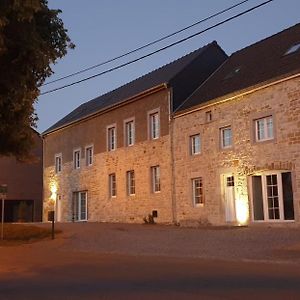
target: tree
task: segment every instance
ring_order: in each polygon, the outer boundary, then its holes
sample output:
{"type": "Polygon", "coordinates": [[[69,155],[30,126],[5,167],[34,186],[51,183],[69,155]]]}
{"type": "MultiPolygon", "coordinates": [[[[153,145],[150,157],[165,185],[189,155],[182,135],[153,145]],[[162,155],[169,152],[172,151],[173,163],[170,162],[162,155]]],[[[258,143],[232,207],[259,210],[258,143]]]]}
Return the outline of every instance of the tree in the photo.
{"type": "Polygon", "coordinates": [[[75,48],[72,44],[62,21],[58,16],[61,11],[59,10],[48,9],[48,0],[0,0],[0,155],[13,155],[20,159],[28,156],[33,142],[33,132],[31,127],[36,127],[37,116],[33,106],[39,94],[39,89],[47,77],[53,73],[51,66],[60,58],[66,55],[68,48],[75,48]]]}

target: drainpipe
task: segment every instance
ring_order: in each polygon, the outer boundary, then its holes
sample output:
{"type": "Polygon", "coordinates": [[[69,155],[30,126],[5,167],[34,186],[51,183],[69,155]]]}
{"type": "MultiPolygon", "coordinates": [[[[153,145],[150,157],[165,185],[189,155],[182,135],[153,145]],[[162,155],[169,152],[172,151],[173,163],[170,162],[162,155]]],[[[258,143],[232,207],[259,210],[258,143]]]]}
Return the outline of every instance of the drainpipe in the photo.
{"type": "Polygon", "coordinates": [[[168,96],[169,98],[169,124],[170,144],[170,148],[171,158],[170,156],[171,164],[171,191],[172,211],[172,219],[174,224],[177,224],[177,216],[176,197],[176,190],[175,169],[175,164],[174,143],[174,136],[173,138],[174,132],[174,119],[172,114],[173,110],[172,92],[172,88],[169,88],[168,96]]]}

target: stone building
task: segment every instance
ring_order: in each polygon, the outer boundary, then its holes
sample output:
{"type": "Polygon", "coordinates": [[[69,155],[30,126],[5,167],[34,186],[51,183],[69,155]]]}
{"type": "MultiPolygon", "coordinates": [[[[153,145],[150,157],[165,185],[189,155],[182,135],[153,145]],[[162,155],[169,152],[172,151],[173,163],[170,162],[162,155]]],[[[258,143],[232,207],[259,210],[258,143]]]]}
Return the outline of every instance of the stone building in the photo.
{"type": "Polygon", "coordinates": [[[141,222],[150,215],[155,216],[155,221],[161,223],[231,225],[262,223],[299,223],[300,219],[300,24],[290,28],[234,53],[228,58],[222,49],[214,42],[117,89],[82,105],[51,127],[43,134],[44,144],[44,215],[55,207],[58,221],[141,222]]]}
{"type": "MultiPolygon", "coordinates": [[[[34,130],[34,140],[35,144],[31,153],[32,157],[29,161],[19,161],[14,157],[0,156],[0,185],[4,184],[7,185],[8,192],[4,207],[4,222],[31,222],[33,221],[38,222],[42,220],[43,188],[43,174],[42,157],[43,153],[42,144],[42,140],[39,134],[34,130]]],[[[0,209],[2,209],[2,204],[0,200],[0,209]]]]}
{"type": "Polygon", "coordinates": [[[228,55],[214,42],[100,97],[83,104],[43,133],[44,153],[44,217],[46,221],[47,211],[55,209],[57,221],[139,222],[151,215],[155,216],[157,222],[170,223],[175,221],[175,213],[173,177],[172,148],[170,127],[171,113],[226,60],[228,55]]]}
{"type": "Polygon", "coordinates": [[[174,163],[176,194],[176,221],[182,224],[200,223],[205,224],[292,223],[299,223],[300,219],[300,54],[300,24],[290,28],[232,54],[225,63],[176,110],[174,118],[173,140],[176,147],[174,163]]]}

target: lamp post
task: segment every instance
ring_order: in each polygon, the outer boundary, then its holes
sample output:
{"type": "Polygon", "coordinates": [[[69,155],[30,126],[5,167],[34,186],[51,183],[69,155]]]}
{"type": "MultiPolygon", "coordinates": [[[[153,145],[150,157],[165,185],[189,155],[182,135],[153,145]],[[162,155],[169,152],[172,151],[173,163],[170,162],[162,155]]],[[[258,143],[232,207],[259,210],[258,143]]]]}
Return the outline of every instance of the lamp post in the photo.
{"type": "Polygon", "coordinates": [[[0,184],[0,195],[2,202],[1,220],[1,240],[5,239],[4,238],[4,209],[5,199],[7,195],[7,186],[6,184],[2,184],[1,186],[0,184]]]}

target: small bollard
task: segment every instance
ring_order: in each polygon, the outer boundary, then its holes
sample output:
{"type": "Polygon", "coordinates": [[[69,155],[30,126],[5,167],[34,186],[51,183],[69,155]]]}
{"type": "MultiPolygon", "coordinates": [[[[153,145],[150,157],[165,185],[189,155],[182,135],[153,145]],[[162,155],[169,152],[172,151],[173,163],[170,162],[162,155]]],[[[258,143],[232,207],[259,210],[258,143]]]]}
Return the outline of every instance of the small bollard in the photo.
{"type": "Polygon", "coordinates": [[[55,217],[55,212],[53,211],[49,211],[48,214],[48,221],[51,221],[52,223],[52,239],[56,238],[55,237],[54,223],[55,217]]]}

